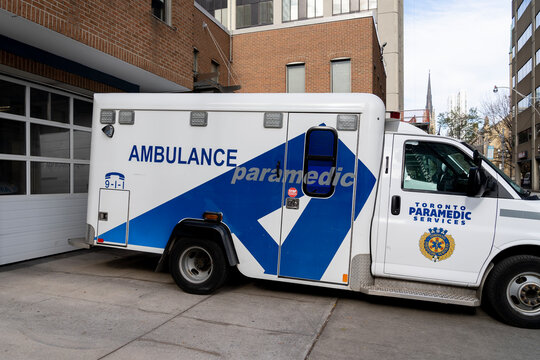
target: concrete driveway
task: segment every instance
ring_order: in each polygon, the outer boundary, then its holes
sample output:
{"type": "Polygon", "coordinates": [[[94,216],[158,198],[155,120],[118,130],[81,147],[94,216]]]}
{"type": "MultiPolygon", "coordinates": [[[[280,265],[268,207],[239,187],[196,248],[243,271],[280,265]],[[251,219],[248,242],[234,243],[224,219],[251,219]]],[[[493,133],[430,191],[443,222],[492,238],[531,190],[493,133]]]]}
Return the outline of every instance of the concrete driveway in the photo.
{"type": "Polygon", "coordinates": [[[365,296],[348,292],[235,278],[216,294],[204,296],[186,294],[176,287],[168,273],[153,273],[159,257],[154,255],[100,248],[81,251],[0,267],[0,359],[306,359],[537,359],[540,355],[540,331],[514,328],[497,322],[482,311],[461,307],[365,296]]]}

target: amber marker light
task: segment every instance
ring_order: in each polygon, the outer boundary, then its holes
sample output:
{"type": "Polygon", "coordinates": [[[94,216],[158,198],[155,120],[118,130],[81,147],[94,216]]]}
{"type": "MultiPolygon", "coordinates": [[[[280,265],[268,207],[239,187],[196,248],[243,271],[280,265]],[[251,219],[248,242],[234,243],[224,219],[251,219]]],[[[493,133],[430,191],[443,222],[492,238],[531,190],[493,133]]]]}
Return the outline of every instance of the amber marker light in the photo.
{"type": "Polygon", "coordinates": [[[203,215],[203,219],[206,220],[210,221],[221,222],[223,217],[223,215],[222,213],[212,212],[205,212],[203,215]]]}

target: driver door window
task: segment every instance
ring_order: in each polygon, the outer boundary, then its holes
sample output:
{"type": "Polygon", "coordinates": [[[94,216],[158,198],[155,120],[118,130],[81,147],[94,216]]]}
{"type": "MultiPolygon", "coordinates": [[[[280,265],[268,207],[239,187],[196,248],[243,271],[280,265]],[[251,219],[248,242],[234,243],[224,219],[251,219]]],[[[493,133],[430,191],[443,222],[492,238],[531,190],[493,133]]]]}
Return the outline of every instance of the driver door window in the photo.
{"type": "Polygon", "coordinates": [[[460,150],[448,144],[436,142],[408,141],[405,144],[405,155],[402,188],[406,190],[426,191],[452,193],[466,194],[467,190],[468,176],[470,168],[474,165],[471,159],[460,150]]]}

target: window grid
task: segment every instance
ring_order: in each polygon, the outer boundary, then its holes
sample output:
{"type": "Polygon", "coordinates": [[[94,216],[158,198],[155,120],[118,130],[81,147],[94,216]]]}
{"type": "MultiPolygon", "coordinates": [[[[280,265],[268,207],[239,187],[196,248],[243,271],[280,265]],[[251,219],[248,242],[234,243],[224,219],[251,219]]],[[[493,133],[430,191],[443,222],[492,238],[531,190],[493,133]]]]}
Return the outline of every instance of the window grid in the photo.
{"type": "Polygon", "coordinates": [[[352,13],[362,11],[372,10],[377,8],[377,0],[333,0],[333,4],[332,9],[333,15],[337,15],[341,14],[352,13]]]}
{"type": "Polygon", "coordinates": [[[282,0],[282,18],[283,22],[286,22],[321,17],[323,16],[323,0],[282,0]]]}
{"type": "MultiPolygon", "coordinates": [[[[7,124],[22,124],[24,136],[24,151],[12,151],[0,148],[0,163],[16,166],[22,165],[24,170],[23,179],[20,183],[23,188],[15,194],[20,195],[36,195],[31,189],[36,189],[36,184],[33,180],[38,173],[36,169],[40,166],[50,169],[56,167],[62,168],[64,178],[59,180],[50,179],[49,181],[63,181],[63,192],[53,191],[44,193],[49,194],[59,193],[68,194],[87,192],[88,179],[86,175],[84,190],[79,186],[75,189],[82,178],[78,179],[74,177],[74,167],[85,168],[83,172],[86,174],[90,164],[89,157],[85,152],[89,153],[91,128],[76,124],[81,122],[74,119],[74,101],[89,103],[91,109],[91,100],[80,96],[1,75],[0,80],[18,86],[24,86],[24,110],[21,115],[4,112],[0,112],[0,123],[5,126],[7,124]],[[56,96],[68,97],[68,108],[69,115],[65,123],[56,121],[32,117],[31,89],[47,92],[56,96]],[[45,138],[50,150],[56,146],[54,133],[59,131],[68,134],[67,139],[64,135],[62,145],[68,148],[60,151],[64,153],[60,156],[48,154],[43,155],[36,155],[36,143],[32,141],[32,129],[34,129],[34,140],[41,135],[36,129],[46,129],[47,136],[40,138],[45,138]],[[74,132],[81,134],[86,134],[83,148],[75,148],[79,145],[74,143],[74,132]],[[80,154],[82,150],[84,159],[75,158],[75,153],[80,154]]],[[[0,196],[9,194],[10,182],[14,180],[0,178],[0,196]]],[[[41,150],[41,144],[38,144],[38,149],[41,150]]],[[[54,96],[48,95],[48,99],[54,96]]]]}

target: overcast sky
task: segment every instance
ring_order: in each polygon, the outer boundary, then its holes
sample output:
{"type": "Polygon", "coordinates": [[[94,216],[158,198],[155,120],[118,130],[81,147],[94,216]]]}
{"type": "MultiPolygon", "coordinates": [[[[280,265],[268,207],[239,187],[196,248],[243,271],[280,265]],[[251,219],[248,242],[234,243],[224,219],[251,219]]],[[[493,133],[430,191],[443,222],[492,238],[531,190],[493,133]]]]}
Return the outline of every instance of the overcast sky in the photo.
{"type": "Polygon", "coordinates": [[[428,72],[431,71],[431,83],[434,108],[437,114],[447,111],[447,98],[462,89],[467,93],[468,107],[477,107],[480,111],[482,100],[492,98],[494,85],[509,86],[509,61],[511,13],[511,0],[404,0],[404,68],[405,88],[404,95],[405,109],[424,109],[426,102],[428,72]]]}

